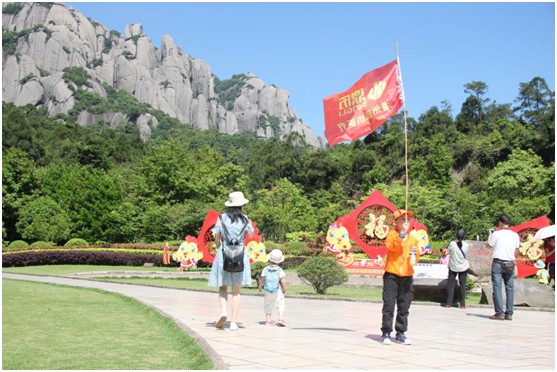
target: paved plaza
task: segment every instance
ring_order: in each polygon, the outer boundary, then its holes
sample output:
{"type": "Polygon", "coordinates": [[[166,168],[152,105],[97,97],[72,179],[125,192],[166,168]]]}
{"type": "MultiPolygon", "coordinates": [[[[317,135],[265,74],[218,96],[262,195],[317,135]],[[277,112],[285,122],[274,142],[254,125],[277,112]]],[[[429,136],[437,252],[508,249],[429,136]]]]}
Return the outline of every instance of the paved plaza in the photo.
{"type": "Polygon", "coordinates": [[[413,342],[411,346],[397,344],[383,345],[379,343],[382,304],[375,302],[341,301],[294,298],[286,298],[286,315],[287,327],[264,326],[263,296],[242,296],[238,331],[229,331],[227,321],[223,330],[216,329],[213,324],[219,312],[218,295],[214,293],[56,277],[3,273],[3,278],[28,280],[99,289],[114,292],[136,299],[173,319],[201,344],[212,357],[218,369],[261,370],[283,369],[298,370],[355,370],[359,369],[380,370],[429,370],[433,369],[460,370],[555,370],[555,312],[515,308],[514,320],[510,321],[489,320],[494,310],[488,306],[473,306],[466,309],[452,308],[448,309],[435,304],[413,303],[410,309],[408,337],[413,342]]]}

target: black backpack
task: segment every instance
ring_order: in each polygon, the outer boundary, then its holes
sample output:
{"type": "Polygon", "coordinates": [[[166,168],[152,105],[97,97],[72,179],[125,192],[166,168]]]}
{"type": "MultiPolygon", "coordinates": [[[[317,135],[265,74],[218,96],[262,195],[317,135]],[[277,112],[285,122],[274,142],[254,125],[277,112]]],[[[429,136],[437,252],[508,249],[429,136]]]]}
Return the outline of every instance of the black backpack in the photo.
{"type": "Polygon", "coordinates": [[[223,230],[223,267],[224,271],[231,272],[244,272],[244,254],[245,248],[243,244],[241,246],[239,243],[239,238],[243,236],[250,220],[247,221],[242,229],[236,238],[230,239],[230,235],[223,221],[221,216],[219,216],[219,220],[221,221],[221,225],[223,230]]]}

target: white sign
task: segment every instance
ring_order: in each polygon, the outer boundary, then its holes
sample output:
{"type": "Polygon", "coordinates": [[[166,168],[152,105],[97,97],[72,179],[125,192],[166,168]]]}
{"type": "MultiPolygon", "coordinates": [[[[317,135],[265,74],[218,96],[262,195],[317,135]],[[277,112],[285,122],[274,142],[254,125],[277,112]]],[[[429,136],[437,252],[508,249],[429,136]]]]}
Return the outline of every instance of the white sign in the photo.
{"type": "Polygon", "coordinates": [[[413,278],[425,278],[444,279],[448,278],[448,265],[444,264],[419,263],[413,267],[414,272],[413,278]]]}

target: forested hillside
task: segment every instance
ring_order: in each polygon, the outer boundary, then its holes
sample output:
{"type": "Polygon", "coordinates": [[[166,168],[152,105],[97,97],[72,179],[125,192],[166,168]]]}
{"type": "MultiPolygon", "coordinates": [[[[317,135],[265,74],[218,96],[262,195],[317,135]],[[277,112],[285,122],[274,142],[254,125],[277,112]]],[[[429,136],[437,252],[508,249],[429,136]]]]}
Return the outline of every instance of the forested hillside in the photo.
{"type": "MultiPolygon", "coordinates": [[[[398,114],[365,139],[327,149],[318,149],[304,145],[303,139],[294,133],[284,142],[276,139],[260,140],[249,134],[229,136],[213,131],[196,130],[166,116],[161,118],[149,141],[143,142],[136,126],[123,124],[114,130],[102,124],[81,127],[69,116],[49,117],[44,109],[2,103],[2,215],[4,244],[13,240],[65,242],[68,238],[83,238],[89,242],[132,243],[163,241],[197,234],[209,209],[222,210],[230,191],[242,190],[250,201],[245,211],[258,225],[265,239],[284,240],[290,232],[325,233],[329,225],[342,215],[351,211],[375,189],[379,189],[398,207],[404,207],[404,138],[402,113],[398,114]]],[[[555,188],[555,110],[554,94],[543,79],[537,77],[519,86],[515,102],[500,104],[489,100],[487,83],[475,82],[464,85],[468,98],[457,112],[448,106],[433,107],[416,118],[408,118],[410,196],[409,207],[428,228],[431,240],[449,240],[458,225],[466,228],[471,238],[478,234],[482,239],[498,214],[507,213],[515,225],[545,214],[554,222],[555,188]]]]}

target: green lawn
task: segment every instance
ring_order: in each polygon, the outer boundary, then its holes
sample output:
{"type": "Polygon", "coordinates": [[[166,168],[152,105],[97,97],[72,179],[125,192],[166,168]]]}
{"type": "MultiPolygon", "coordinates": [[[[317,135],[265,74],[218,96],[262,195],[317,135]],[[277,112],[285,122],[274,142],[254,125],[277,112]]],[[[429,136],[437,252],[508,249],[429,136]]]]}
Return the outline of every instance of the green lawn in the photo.
{"type": "Polygon", "coordinates": [[[115,294],[98,290],[16,280],[2,279],[2,369],[47,370],[153,370],[214,369],[213,363],[196,342],[171,320],[162,316],[152,309],[132,299],[115,294]]]}

